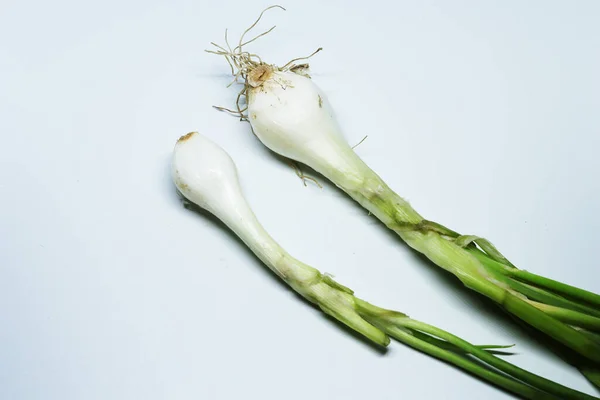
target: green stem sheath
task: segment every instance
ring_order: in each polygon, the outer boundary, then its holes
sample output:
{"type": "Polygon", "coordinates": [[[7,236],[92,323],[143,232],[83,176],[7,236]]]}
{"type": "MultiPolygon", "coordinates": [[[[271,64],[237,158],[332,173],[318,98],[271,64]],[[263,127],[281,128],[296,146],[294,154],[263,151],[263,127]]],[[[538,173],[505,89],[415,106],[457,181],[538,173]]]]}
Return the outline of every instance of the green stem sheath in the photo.
{"type": "Polygon", "coordinates": [[[548,315],[557,319],[558,320],[571,325],[575,325],[582,328],[597,332],[600,332],[600,318],[591,316],[575,311],[559,307],[536,302],[530,302],[533,306],[543,311],[548,315]]]}
{"type": "Polygon", "coordinates": [[[595,309],[586,304],[582,304],[555,294],[546,290],[521,282],[510,277],[505,266],[491,259],[484,253],[480,250],[476,248],[468,248],[467,250],[472,254],[485,266],[496,273],[495,277],[510,286],[511,288],[533,300],[539,301],[543,303],[581,312],[593,316],[600,318],[600,310],[595,309]]]}
{"type": "Polygon", "coordinates": [[[600,295],[569,285],[547,278],[523,270],[515,269],[507,271],[507,275],[517,279],[534,285],[540,287],[545,288],[559,294],[594,305],[600,308],[600,295]]]}
{"type": "MultiPolygon", "coordinates": [[[[596,343],[570,326],[550,316],[527,301],[511,293],[510,285],[498,278],[498,274],[490,270],[469,250],[454,243],[456,233],[440,225],[427,221],[404,200],[394,192],[357,156],[352,162],[355,169],[351,173],[333,170],[325,171],[325,175],[396,233],[412,248],[421,253],[438,266],[452,273],[460,279],[464,285],[484,295],[499,304],[509,312],[590,360],[600,364],[600,344],[596,343]]],[[[511,275],[528,283],[536,283],[565,291],[567,288],[573,298],[585,297],[588,302],[595,297],[582,295],[579,289],[540,277],[533,278],[531,274],[515,274],[511,275]]],[[[499,262],[506,259],[487,241],[478,241],[490,248],[497,263],[507,271],[520,271],[512,266],[505,266],[499,262]]]]}

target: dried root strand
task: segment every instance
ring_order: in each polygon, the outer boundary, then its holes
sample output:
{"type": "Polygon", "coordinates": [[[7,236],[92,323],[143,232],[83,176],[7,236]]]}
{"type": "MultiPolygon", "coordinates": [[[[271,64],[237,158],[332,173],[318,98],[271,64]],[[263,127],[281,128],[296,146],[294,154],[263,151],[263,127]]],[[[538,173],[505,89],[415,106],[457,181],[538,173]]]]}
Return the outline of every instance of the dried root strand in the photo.
{"type": "MultiPolygon", "coordinates": [[[[244,40],[246,36],[254,29],[261,20],[265,12],[271,9],[278,8],[285,11],[284,7],[277,5],[273,5],[266,8],[260,13],[258,17],[241,35],[236,46],[232,49],[228,39],[228,31],[226,28],[224,37],[225,45],[220,45],[214,42],[210,42],[215,49],[205,51],[209,53],[223,56],[227,61],[234,79],[229,83],[228,87],[236,83],[240,83],[244,86],[236,102],[239,117],[243,117],[242,110],[240,103],[241,97],[245,97],[249,88],[248,75],[255,69],[260,66],[267,66],[273,70],[282,71],[292,71],[307,76],[308,64],[304,63],[296,65],[295,62],[302,60],[307,60],[323,49],[319,48],[309,56],[296,58],[291,60],[282,67],[278,67],[274,65],[270,65],[264,62],[259,55],[244,50],[245,46],[270,33],[277,26],[274,26],[248,40],[244,40]]],[[[218,109],[225,109],[221,107],[218,109]]]]}
{"type": "MultiPolygon", "coordinates": [[[[244,50],[245,46],[268,34],[274,30],[276,26],[273,26],[267,30],[247,40],[245,38],[258,24],[266,11],[276,8],[286,11],[286,9],[279,5],[273,5],[266,8],[260,13],[258,17],[241,35],[236,46],[232,48],[229,41],[227,28],[225,31],[224,37],[225,45],[220,45],[214,42],[209,43],[215,48],[210,50],[205,50],[206,52],[224,57],[230,67],[233,80],[226,86],[229,87],[235,84],[242,84],[242,88],[237,96],[235,109],[218,106],[212,106],[217,110],[229,113],[240,118],[241,121],[248,121],[248,115],[244,113],[248,110],[247,101],[247,94],[250,87],[249,78],[249,74],[257,68],[263,66],[276,71],[289,71],[310,77],[307,72],[309,66],[307,63],[295,64],[297,61],[306,60],[310,58],[322,50],[321,47],[308,56],[304,57],[295,58],[286,63],[283,67],[279,67],[265,63],[259,55],[244,50]]],[[[296,174],[302,181],[305,187],[308,181],[312,182],[320,188],[323,187],[315,178],[305,175],[298,164],[294,160],[289,160],[289,164],[294,170],[296,174]]]]}
{"type": "Polygon", "coordinates": [[[293,65],[294,62],[302,60],[308,60],[319,52],[323,50],[323,49],[324,48],[320,47],[308,56],[296,58],[291,60],[282,67],[279,69],[283,71],[292,70],[299,67],[304,68],[308,68],[308,64],[304,64],[298,65],[297,66],[293,65]]]}
{"type": "Polygon", "coordinates": [[[313,182],[315,184],[320,188],[322,189],[322,185],[320,184],[316,178],[309,176],[305,174],[304,173],[296,161],[289,159],[288,158],[288,163],[294,170],[296,174],[302,181],[305,187],[307,186],[307,181],[313,182]]]}
{"type": "Polygon", "coordinates": [[[352,149],[354,149],[364,142],[368,137],[368,135],[365,135],[358,143],[353,146],[352,145],[352,149]]]}
{"type": "Polygon", "coordinates": [[[228,39],[228,31],[226,28],[224,37],[225,45],[220,45],[214,42],[210,42],[215,48],[215,50],[206,50],[206,52],[222,56],[226,59],[234,79],[226,86],[229,87],[236,83],[243,83],[242,89],[238,94],[236,101],[236,107],[237,111],[225,107],[215,106],[216,109],[230,113],[239,117],[241,121],[247,121],[249,117],[243,112],[247,110],[247,106],[241,105],[246,101],[248,86],[248,74],[257,67],[264,64],[260,56],[244,51],[244,46],[271,32],[275,26],[249,40],[244,41],[245,36],[257,25],[266,11],[275,8],[286,9],[278,5],[274,5],[264,9],[254,23],[242,33],[236,46],[232,48],[228,39]]]}

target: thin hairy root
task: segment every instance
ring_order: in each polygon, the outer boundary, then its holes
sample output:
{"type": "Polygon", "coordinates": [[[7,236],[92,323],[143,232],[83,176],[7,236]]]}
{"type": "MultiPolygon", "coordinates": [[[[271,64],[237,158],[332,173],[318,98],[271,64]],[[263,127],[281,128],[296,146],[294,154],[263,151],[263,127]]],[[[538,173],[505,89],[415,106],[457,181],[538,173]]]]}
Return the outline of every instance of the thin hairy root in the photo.
{"type": "Polygon", "coordinates": [[[354,149],[364,142],[368,137],[368,135],[367,135],[362,139],[358,142],[358,143],[353,146],[352,145],[352,149],[354,149]]]}
{"type": "Polygon", "coordinates": [[[226,27],[224,37],[225,38],[225,42],[230,53],[231,51],[231,47],[228,41],[228,30],[226,27]]]}
{"type": "Polygon", "coordinates": [[[278,8],[284,11],[286,11],[287,10],[283,7],[279,5],[273,5],[264,9],[254,23],[248,28],[244,31],[239,40],[239,44],[238,45],[234,50],[235,51],[239,49],[243,46],[243,40],[246,34],[254,28],[258,23],[261,19],[264,13],[269,10],[274,8],[278,8]]]}
{"type": "MultiPolygon", "coordinates": [[[[242,97],[246,98],[246,91],[244,87],[238,94],[237,98],[236,99],[236,106],[240,115],[243,116],[244,116],[243,112],[247,110],[248,108],[247,104],[246,106],[242,108],[240,104],[242,97]]],[[[247,115],[246,118],[247,120],[247,115]]]]}
{"type": "Polygon", "coordinates": [[[238,48],[240,49],[244,46],[260,38],[261,37],[266,35],[276,28],[276,26],[273,26],[273,27],[249,40],[243,43],[237,47],[235,48],[238,49],[238,48]]]}
{"type": "MultiPolygon", "coordinates": [[[[229,113],[240,118],[241,121],[248,121],[248,117],[244,112],[248,110],[248,106],[242,103],[247,102],[247,94],[250,87],[249,78],[250,73],[259,67],[277,71],[289,71],[309,77],[307,71],[309,67],[307,63],[295,64],[294,63],[301,60],[307,60],[322,50],[321,47],[308,56],[296,58],[291,60],[282,67],[266,64],[259,55],[243,50],[245,46],[272,32],[275,26],[247,40],[243,39],[254,29],[261,20],[265,12],[274,8],[278,8],[285,11],[284,7],[278,5],[274,5],[264,9],[257,18],[241,35],[236,46],[232,49],[228,39],[228,31],[226,28],[224,37],[225,45],[220,45],[214,42],[209,43],[215,48],[211,50],[205,50],[206,52],[224,57],[231,68],[231,73],[234,79],[226,86],[228,87],[240,82],[243,85],[236,99],[236,110],[218,106],[212,106],[217,110],[229,113]]],[[[322,189],[322,185],[315,178],[305,175],[298,164],[292,160],[287,161],[306,187],[308,180],[322,189]]]]}
{"type": "Polygon", "coordinates": [[[317,185],[318,187],[322,189],[322,185],[314,178],[310,176],[305,175],[296,161],[289,159],[288,158],[288,163],[294,170],[296,174],[302,181],[305,187],[307,186],[307,185],[306,181],[310,181],[317,185]]]}
{"type": "Polygon", "coordinates": [[[292,70],[294,67],[293,63],[296,61],[305,60],[309,59],[315,55],[319,52],[323,50],[323,49],[324,48],[320,47],[310,55],[305,57],[296,58],[291,60],[282,67],[281,66],[280,70],[292,70]]]}
{"type": "Polygon", "coordinates": [[[244,41],[244,37],[257,25],[266,11],[273,8],[278,8],[285,10],[282,6],[274,5],[263,10],[255,22],[243,32],[236,47],[232,49],[228,39],[228,31],[226,28],[224,37],[225,45],[220,45],[214,42],[210,43],[216,48],[213,50],[205,50],[209,53],[219,55],[224,57],[229,65],[234,79],[226,86],[229,87],[236,83],[242,83],[243,86],[236,99],[236,105],[237,111],[231,110],[224,107],[214,107],[221,111],[226,111],[234,115],[239,116],[241,120],[247,121],[247,117],[244,113],[248,108],[241,105],[242,98],[246,98],[248,87],[248,74],[257,67],[265,64],[259,56],[243,50],[244,46],[271,32],[275,26],[249,40],[244,41]]]}
{"type": "Polygon", "coordinates": [[[293,64],[297,61],[305,60],[313,56],[323,49],[318,49],[309,56],[292,59],[282,67],[278,67],[274,65],[269,65],[262,61],[260,56],[244,50],[245,46],[270,33],[276,27],[274,26],[248,40],[244,40],[247,34],[253,30],[261,20],[265,12],[274,8],[278,8],[285,11],[284,7],[277,5],[273,5],[263,10],[255,21],[242,33],[236,46],[232,49],[228,39],[228,31],[226,28],[224,37],[225,45],[220,45],[214,42],[210,42],[215,49],[205,51],[207,52],[225,57],[231,69],[231,72],[234,78],[228,87],[236,83],[243,83],[243,88],[238,97],[237,103],[237,107],[240,114],[243,113],[239,103],[241,97],[246,95],[249,85],[248,77],[250,73],[258,67],[263,66],[276,71],[290,71],[307,76],[308,64],[305,63],[297,65],[293,64]]]}
{"type": "Polygon", "coordinates": [[[233,110],[224,107],[218,106],[214,106],[212,107],[220,111],[226,112],[239,117],[240,119],[240,121],[248,121],[247,115],[246,115],[239,111],[233,110]]]}
{"type": "Polygon", "coordinates": [[[238,94],[236,101],[236,106],[237,110],[232,110],[228,108],[219,106],[214,106],[212,107],[220,111],[224,111],[229,113],[240,117],[240,121],[248,121],[248,116],[244,113],[248,108],[246,104],[243,108],[241,104],[242,98],[246,96],[246,91],[244,87],[238,94]]]}

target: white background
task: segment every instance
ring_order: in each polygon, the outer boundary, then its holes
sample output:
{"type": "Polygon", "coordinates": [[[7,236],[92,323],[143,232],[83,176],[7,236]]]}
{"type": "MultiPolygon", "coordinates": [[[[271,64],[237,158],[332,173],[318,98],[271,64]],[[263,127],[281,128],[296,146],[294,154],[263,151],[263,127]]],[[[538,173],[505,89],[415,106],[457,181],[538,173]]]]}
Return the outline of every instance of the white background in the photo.
{"type": "MultiPolygon", "coordinates": [[[[226,26],[236,38],[269,3],[246,1],[3,1],[0,14],[0,399],[354,399],[507,398],[506,394],[458,370],[394,342],[385,355],[339,327],[278,282],[228,231],[211,219],[182,208],[169,178],[169,155],[178,136],[196,129],[224,147],[237,163],[245,193],[260,220],[291,254],[328,273],[373,303],[402,311],[477,343],[518,344],[511,362],[584,391],[598,394],[582,376],[539,345],[492,305],[462,288],[455,279],[422,260],[348,198],[330,185],[304,187],[290,168],[253,138],[248,125],[210,107],[234,104],[235,95],[224,59],[203,52],[211,40],[222,42],[226,26]]],[[[277,65],[324,47],[311,63],[314,81],[327,92],[350,143],[370,135],[355,151],[422,214],[459,231],[489,237],[517,266],[600,293],[598,262],[600,142],[600,1],[434,1],[286,2],[287,10],[267,13],[261,27],[279,26],[251,49],[277,65]]]]}

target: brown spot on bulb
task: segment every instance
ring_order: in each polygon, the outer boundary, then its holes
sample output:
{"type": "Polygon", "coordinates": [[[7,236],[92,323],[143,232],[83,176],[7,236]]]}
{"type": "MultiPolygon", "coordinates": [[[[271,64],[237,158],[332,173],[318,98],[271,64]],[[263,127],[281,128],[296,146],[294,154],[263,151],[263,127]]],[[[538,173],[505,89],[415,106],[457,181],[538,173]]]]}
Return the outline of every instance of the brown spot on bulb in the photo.
{"type": "Polygon", "coordinates": [[[185,135],[181,136],[178,140],[178,142],[183,142],[187,140],[193,135],[197,133],[198,132],[190,132],[185,135]]]}
{"type": "Polygon", "coordinates": [[[255,88],[261,86],[264,82],[270,78],[273,72],[273,68],[269,65],[265,64],[261,64],[249,72],[247,80],[249,85],[255,88]]]}

